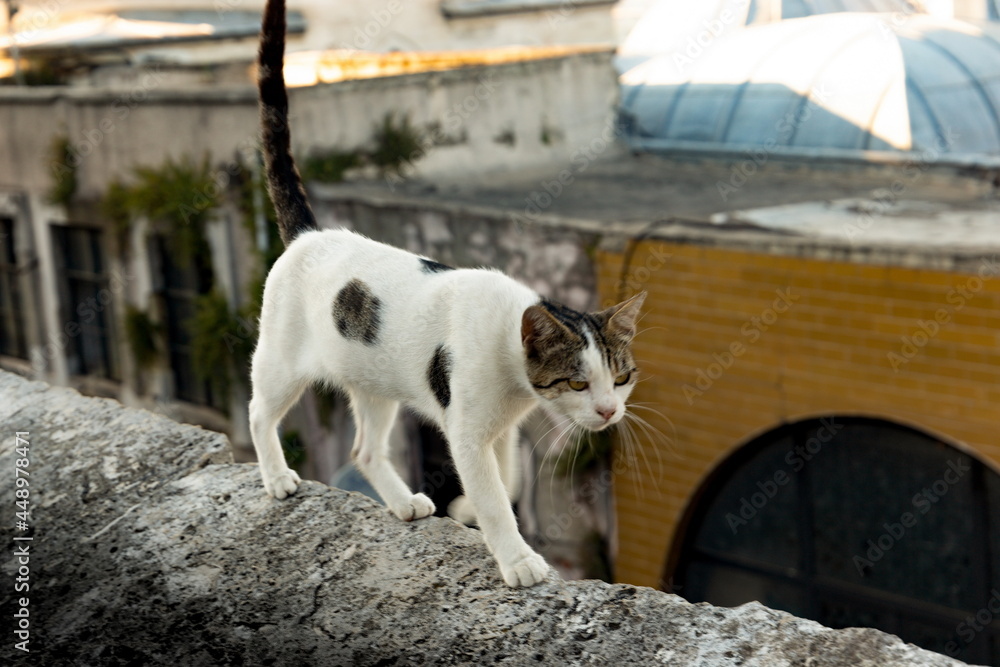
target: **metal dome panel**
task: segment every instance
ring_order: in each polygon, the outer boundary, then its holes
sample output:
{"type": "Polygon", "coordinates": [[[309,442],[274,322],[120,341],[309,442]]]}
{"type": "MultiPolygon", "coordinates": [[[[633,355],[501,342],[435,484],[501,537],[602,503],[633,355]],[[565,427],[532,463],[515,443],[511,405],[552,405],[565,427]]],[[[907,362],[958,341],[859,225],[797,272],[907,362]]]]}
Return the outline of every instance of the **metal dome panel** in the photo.
{"type": "Polygon", "coordinates": [[[964,22],[921,15],[906,16],[856,13],[834,13],[737,29],[721,36],[695,59],[680,60],[676,53],[659,55],[623,74],[623,116],[634,146],[665,148],[672,143],[738,150],[748,146],[772,145],[789,149],[886,150],[1000,154],[1000,45],[994,26],[976,27],[964,22]]]}

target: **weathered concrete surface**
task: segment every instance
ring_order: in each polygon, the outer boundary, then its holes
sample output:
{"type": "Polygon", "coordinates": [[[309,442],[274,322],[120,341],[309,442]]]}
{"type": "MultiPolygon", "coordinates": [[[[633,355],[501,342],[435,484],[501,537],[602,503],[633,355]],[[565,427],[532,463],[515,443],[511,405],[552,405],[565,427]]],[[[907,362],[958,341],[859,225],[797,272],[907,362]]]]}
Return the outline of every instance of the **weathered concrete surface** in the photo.
{"type": "MultiPolygon", "coordinates": [[[[506,589],[478,533],[443,518],[403,524],[370,499],[307,482],[292,500],[278,501],[265,497],[254,465],[230,465],[224,437],[152,415],[0,373],[0,468],[13,478],[15,431],[29,431],[33,540],[30,545],[30,655],[15,650],[9,633],[4,641],[3,664],[76,665],[198,665],[649,664],[714,666],[961,665],[871,629],[833,630],[752,603],[732,610],[690,604],[676,596],[632,586],[552,580],[529,590],[506,589]]],[[[16,567],[9,555],[3,559],[2,615],[9,619],[17,607],[12,583],[16,567]]],[[[13,484],[3,484],[3,506],[13,508],[13,484]]],[[[13,547],[11,521],[3,522],[8,555],[13,547]]]]}

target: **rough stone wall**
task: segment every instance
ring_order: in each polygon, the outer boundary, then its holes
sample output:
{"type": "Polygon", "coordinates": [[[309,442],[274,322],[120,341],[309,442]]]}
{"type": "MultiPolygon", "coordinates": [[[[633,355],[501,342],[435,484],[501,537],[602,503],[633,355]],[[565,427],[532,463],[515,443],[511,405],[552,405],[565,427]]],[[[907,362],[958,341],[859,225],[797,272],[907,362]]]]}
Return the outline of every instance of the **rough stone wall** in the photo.
{"type": "MultiPolygon", "coordinates": [[[[60,665],[228,665],[625,664],[783,666],[941,666],[962,664],[870,629],[833,630],[752,603],[732,610],[691,603],[651,589],[589,581],[549,581],[528,590],[506,589],[478,533],[444,518],[402,523],[367,498],[307,482],[293,499],[279,502],[264,496],[255,466],[229,464],[228,442],[220,435],[97,399],[0,373],[0,468],[13,478],[16,431],[28,432],[32,530],[16,532],[6,520],[0,612],[10,620],[23,597],[29,597],[29,654],[18,651],[7,633],[0,660],[5,664],[60,665]],[[14,537],[30,535],[29,592],[14,594],[14,537]]],[[[13,516],[14,484],[3,483],[0,499],[13,516]]]]}
{"type": "MultiPolygon", "coordinates": [[[[405,115],[432,142],[426,155],[411,166],[422,177],[464,180],[499,171],[562,168],[574,152],[611,128],[619,90],[610,51],[574,54],[563,57],[319,85],[290,90],[293,141],[300,163],[311,151],[370,149],[374,131],[386,114],[405,115]]],[[[80,197],[98,199],[113,180],[127,178],[133,166],[158,166],[167,157],[188,156],[196,160],[208,153],[214,163],[225,162],[256,144],[258,136],[257,91],[251,86],[175,89],[168,80],[155,64],[137,69],[133,86],[106,88],[0,88],[0,155],[0,190],[29,193],[42,206],[51,183],[52,141],[64,135],[72,144],[80,197]]]]}

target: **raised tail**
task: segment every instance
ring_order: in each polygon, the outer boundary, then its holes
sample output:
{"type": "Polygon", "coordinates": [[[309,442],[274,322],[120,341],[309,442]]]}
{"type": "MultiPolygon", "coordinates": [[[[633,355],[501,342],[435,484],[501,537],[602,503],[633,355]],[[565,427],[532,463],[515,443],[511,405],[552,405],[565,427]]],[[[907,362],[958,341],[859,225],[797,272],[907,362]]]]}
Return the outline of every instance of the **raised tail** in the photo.
{"type": "Polygon", "coordinates": [[[264,12],[260,40],[258,66],[258,82],[261,126],[267,188],[276,211],[281,239],[287,247],[301,232],[319,229],[308,201],[305,189],[291,153],[290,130],[288,119],[288,98],[283,75],[283,61],[286,32],[285,0],[268,0],[264,12]]]}

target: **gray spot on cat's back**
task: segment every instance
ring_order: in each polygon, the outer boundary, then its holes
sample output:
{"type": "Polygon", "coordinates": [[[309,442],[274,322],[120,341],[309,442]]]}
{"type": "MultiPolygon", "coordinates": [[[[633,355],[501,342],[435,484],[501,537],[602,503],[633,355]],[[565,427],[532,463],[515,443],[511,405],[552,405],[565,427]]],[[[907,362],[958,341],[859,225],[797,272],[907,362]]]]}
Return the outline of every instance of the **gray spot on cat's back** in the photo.
{"type": "Polygon", "coordinates": [[[428,381],[435,396],[442,408],[447,408],[450,403],[450,377],[452,361],[450,353],[443,345],[439,345],[436,349],[428,369],[428,381]]]}
{"type": "Polygon", "coordinates": [[[333,317],[339,333],[348,339],[359,341],[367,345],[377,344],[381,318],[381,301],[364,282],[353,278],[337,293],[333,305],[333,317]]]}

